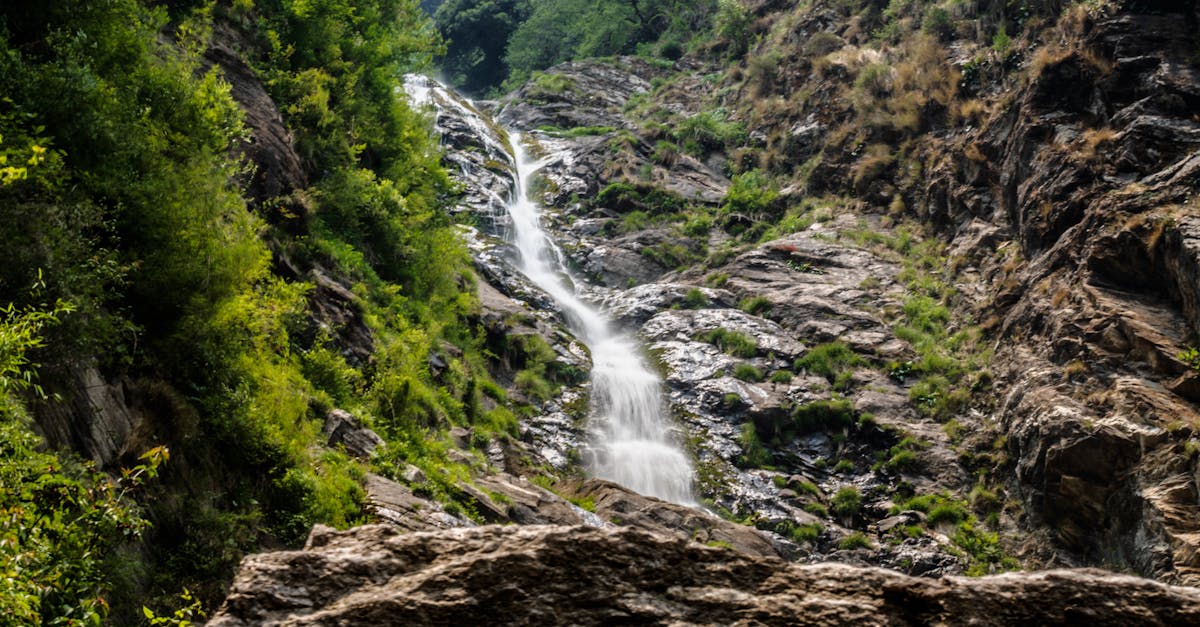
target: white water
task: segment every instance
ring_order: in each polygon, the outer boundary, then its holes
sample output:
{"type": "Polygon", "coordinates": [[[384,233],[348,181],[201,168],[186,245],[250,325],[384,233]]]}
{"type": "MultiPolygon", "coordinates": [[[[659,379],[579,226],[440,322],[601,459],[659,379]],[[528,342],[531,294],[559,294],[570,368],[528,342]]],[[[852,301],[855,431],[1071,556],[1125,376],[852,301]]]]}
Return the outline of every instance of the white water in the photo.
{"type": "Polygon", "coordinates": [[[527,195],[528,178],[546,163],[531,161],[522,145],[520,136],[512,132],[512,147],[518,167],[518,182],[515,196],[508,208],[515,233],[515,243],[521,255],[521,270],[556,301],[567,314],[571,327],[591,350],[593,363],[592,378],[592,420],[599,429],[590,469],[596,476],[613,481],[640,493],[683,504],[692,504],[692,470],[689,460],[673,440],[664,413],[665,406],[659,378],[648,366],[633,338],[612,328],[607,319],[580,298],[561,251],[539,225],[539,207],[527,195]]]}

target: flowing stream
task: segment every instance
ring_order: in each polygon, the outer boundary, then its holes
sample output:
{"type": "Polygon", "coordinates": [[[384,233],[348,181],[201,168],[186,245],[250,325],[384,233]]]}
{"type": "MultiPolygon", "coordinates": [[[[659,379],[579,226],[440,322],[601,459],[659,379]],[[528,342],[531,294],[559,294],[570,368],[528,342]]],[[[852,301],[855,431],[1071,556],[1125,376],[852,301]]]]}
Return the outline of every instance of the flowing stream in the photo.
{"type": "Polygon", "coordinates": [[[648,366],[634,338],[615,329],[601,313],[580,298],[575,280],[567,269],[563,253],[540,226],[538,205],[526,194],[530,176],[547,162],[532,160],[525,150],[518,134],[512,132],[511,139],[518,172],[515,194],[508,208],[513,223],[514,241],[520,253],[520,269],[532,281],[547,292],[566,312],[569,325],[590,349],[593,361],[592,380],[592,420],[598,434],[590,462],[591,470],[596,476],[613,481],[640,493],[683,504],[693,504],[691,466],[687,457],[673,440],[665,413],[665,404],[659,377],[648,366]]]}

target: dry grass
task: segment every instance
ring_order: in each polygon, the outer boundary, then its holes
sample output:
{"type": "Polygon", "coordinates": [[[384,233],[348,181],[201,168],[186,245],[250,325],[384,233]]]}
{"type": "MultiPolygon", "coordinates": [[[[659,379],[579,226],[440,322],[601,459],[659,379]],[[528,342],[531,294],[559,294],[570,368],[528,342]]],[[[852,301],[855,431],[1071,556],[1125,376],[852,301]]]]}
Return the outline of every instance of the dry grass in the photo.
{"type": "Polygon", "coordinates": [[[980,125],[990,112],[989,108],[986,102],[981,99],[973,99],[963,102],[956,102],[952,111],[953,117],[959,124],[980,125]]]}
{"type": "Polygon", "coordinates": [[[1078,359],[1074,359],[1066,364],[1063,369],[1063,375],[1068,379],[1072,379],[1078,376],[1086,374],[1089,372],[1089,368],[1085,363],[1078,359]]]}
{"type": "Polygon", "coordinates": [[[1082,144],[1079,154],[1086,161],[1092,163],[1098,163],[1104,161],[1104,157],[1102,150],[1117,140],[1119,134],[1116,130],[1106,127],[1098,129],[1090,129],[1084,132],[1082,138],[1082,144]]]}
{"type": "Polygon", "coordinates": [[[967,159],[979,163],[987,162],[987,158],[980,149],[977,142],[971,142],[963,149],[963,154],[967,159]]]}

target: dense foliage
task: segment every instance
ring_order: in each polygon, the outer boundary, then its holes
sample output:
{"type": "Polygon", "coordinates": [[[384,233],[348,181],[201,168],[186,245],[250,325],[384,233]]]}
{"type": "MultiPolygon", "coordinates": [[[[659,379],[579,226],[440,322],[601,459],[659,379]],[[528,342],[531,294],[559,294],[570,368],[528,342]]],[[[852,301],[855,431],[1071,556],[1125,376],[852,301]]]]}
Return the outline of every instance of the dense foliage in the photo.
{"type": "Polygon", "coordinates": [[[261,545],[298,544],[315,521],[344,526],[362,518],[364,463],[317,446],[325,410],[342,406],[389,440],[371,466],[386,475],[405,462],[423,467],[437,496],[453,498],[452,483],[466,474],[445,460],[441,435],[449,425],[478,423],[484,431],[511,431],[513,416],[505,407],[482,410],[479,390],[492,388],[470,319],[475,308],[468,257],[442,207],[451,190],[426,118],[410,109],[399,88],[403,72],[425,67],[442,46],[416,0],[195,0],[162,4],[140,0],[10,2],[0,12],[0,228],[6,245],[0,259],[0,430],[4,564],[19,566],[0,582],[1,622],[62,624],[112,618],[124,625],[143,618],[142,604],[169,616],[185,586],[210,607],[240,556],[261,545]],[[287,197],[249,205],[239,185],[248,167],[236,150],[249,134],[229,85],[204,54],[217,39],[242,51],[285,117],[310,183],[287,197]],[[80,371],[126,382],[148,424],[119,464],[136,469],[116,480],[117,467],[93,469],[69,453],[43,451],[29,423],[71,399],[80,371]],[[313,314],[315,290],[310,269],[348,285],[370,340],[368,363],[348,364],[342,340],[313,314]],[[289,205],[304,208],[280,227],[277,212],[289,205]],[[445,364],[432,372],[432,354],[445,364]]]}
{"type": "Polygon", "coordinates": [[[449,0],[438,7],[434,17],[439,30],[450,41],[442,66],[449,81],[472,93],[484,93],[503,85],[509,88],[519,86],[536,71],[573,59],[636,53],[673,60],[680,57],[689,43],[699,34],[707,32],[717,11],[716,1],[686,2],[678,0],[605,0],[601,2],[578,0],[449,0]]]}

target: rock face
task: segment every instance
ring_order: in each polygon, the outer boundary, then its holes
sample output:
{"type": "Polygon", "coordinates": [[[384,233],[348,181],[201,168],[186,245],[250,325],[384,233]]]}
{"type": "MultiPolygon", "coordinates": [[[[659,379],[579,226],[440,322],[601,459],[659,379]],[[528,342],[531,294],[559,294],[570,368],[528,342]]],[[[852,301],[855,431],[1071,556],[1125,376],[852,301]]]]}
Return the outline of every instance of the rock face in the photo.
{"type": "Polygon", "coordinates": [[[246,183],[247,191],[261,209],[268,201],[283,200],[282,205],[266,218],[278,221],[305,216],[305,205],[286,199],[294,191],[306,187],[307,178],[302,161],[295,149],[292,136],[284,124],[278,108],[267,93],[256,73],[245,62],[238,49],[242,47],[241,36],[227,25],[222,24],[215,29],[213,43],[205,54],[206,62],[220,68],[223,78],[229,82],[232,96],[244,111],[249,138],[240,144],[239,151],[255,166],[246,183]]]}
{"type": "Polygon", "coordinates": [[[344,533],[317,527],[304,550],[261,554],[244,559],[227,600],[209,624],[214,627],[261,625],[501,624],[528,625],[693,624],[830,625],[1029,624],[1152,625],[1196,624],[1200,619],[1200,591],[1092,570],[1063,570],[978,578],[918,579],[883,570],[842,565],[797,566],[775,559],[750,557],[724,547],[708,547],[681,539],[666,539],[635,530],[545,526],[496,527],[404,534],[389,526],[363,526],[344,533]]]}
{"type": "MultiPolygon", "coordinates": [[[[865,44],[842,17],[817,3],[786,24],[800,37],[826,33],[821,72],[803,63],[780,68],[774,85],[729,84],[721,108],[742,105],[749,152],[763,148],[762,161],[728,168],[718,150],[663,152],[664,124],[636,116],[639,101],[653,100],[669,123],[717,104],[695,95],[708,89],[698,68],[675,67],[667,89],[650,88],[661,71],[629,60],[561,65],[496,105],[502,122],[520,130],[545,167],[535,185],[547,207],[544,222],[590,286],[590,296],[643,337],[662,368],[670,402],[697,462],[702,496],[772,533],[775,550],[790,557],[884,564],[929,575],[954,574],[965,566],[945,551],[954,532],[925,524],[925,512],[899,511],[908,496],[950,493],[962,503],[977,484],[986,501],[971,511],[1011,538],[1038,531],[1021,557],[1050,564],[1112,564],[1173,582],[1195,582],[1200,571],[1200,472],[1197,465],[1200,377],[1181,355],[1200,328],[1200,230],[1194,197],[1200,133],[1192,114],[1200,100],[1190,27],[1198,19],[1193,3],[1150,3],[1080,18],[1088,28],[1060,33],[1063,42],[1013,80],[987,88],[1007,94],[976,122],[917,132],[910,165],[923,163],[920,175],[885,164],[873,175],[857,142],[830,143],[855,112],[840,94],[863,64],[898,60],[865,44]],[[960,294],[947,337],[970,315],[994,359],[973,381],[969,402],[935,420],[918,404],[937,400],[918,391],[907,369],[922,356],[897,333],[914,283],[903,258],[850,233],[896,236],[887,224],[907,213],[935,228],[948,245],[938,273],[960,294]],[[719,209],[733,172],[756,166],[797,182],[758,217],[719,209]],[[866,363],[850,364],[835,377],[793,365],[824,343],[844,343],[866,363]],[[793,433],[780,428],[810,404],[842,402],[846,427],[793,433]],[[803,227],[759,237],[783,214],[827,191],[838,196],[803,227]],[[747,105],[777,89],[812,95],[764,120],[747,105]],[[850,487],[863,493],[862,509],[846,518],[828,514],[835,492],[850,487]],[[751,339],[754,347],[739,354],[701,336],[718,330],[751,339]],[[889,465],[895,445],[917,441],[915,466],[889,465]],[[853,530],[867,533],[871,549],[844,550],[838,546],[853,530]],[[753,437],[770,438],[771,460],[752,462],[753,437]],[[818,538],[792,542],[796,525],[822,525],[818,538]],[[711,227],[685,227],[682,220],[699,212],[713,220],[711,227]],[[897,532],[923,524],[927,534],[901,539],[897,532]],[[994,472],[986,487],[975,478],[994,472]]],[[[459,101],[460,120],[438,118],[465,176],[464,209],[482,217],[472,248],[489,288],[489,334],[519,333],[511,323],[521,312],[563,356],[572,352],[552,303],[511,269],[499,214],[512,182],[501,132],[459,101]]],[[[563,411],[587,391],[554,400],[522,425],[522,439],[549,467],[565,471],[586,436],[579,416],[563,411]]],[[[753,4],[764,23],[790,14],[779,3],[753,4]]],[[[970,59],[955,43],[945,55],[970,59]]]]}
{"type": "Polygon", "coordinates": [[[976,260],[995,293],[981,314],[993,318],[1002,397],[996,416],[1007,435],[1007,451],[1017,463],[1013,488],[1030,508],[1031,525],[1051,528],[1058,544],[1084,561],[1124,565],[1171,582],[1200,583],[1200,468],[1193,450],[1200,418],[1195,405],[1195,371],[1179,358],[1197,334],[1196,212],[1197,134],[1193,113],[1200,100],[1200,78],[1192,52],[1196,3],[1131,3],[1125,10],[1091,18],[1043,70],[1013,94],[1012,105],[965,139],[975,141],[985,160],[957,159],[932,172],[926,219],[955,225],[957,247],[966,259],[976,260]],[[1008,242],[1024,256],[1017,264],[994,253],[1008,242]]]}

